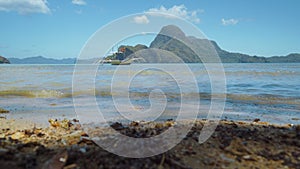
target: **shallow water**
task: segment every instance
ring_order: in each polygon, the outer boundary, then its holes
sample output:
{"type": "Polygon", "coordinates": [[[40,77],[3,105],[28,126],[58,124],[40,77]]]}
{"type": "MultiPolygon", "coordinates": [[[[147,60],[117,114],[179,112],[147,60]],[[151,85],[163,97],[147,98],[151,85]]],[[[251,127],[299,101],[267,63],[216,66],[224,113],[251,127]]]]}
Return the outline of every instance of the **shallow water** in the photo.
{"type": "MultiPolygon", "coordinates": [[[[279,63],[277,64],[224,64],[227,85],[226,86],[227,92],[211,93],[211,83],[205,67],[201,64],[189,64],[188,66],[196,80],[197,89],[193,85],[189,72],[183,70],[176,64],[159,65],[166,68],[167,72],[160,71],[155,65],[145,64],[139,64],[121,67],[108,65],[99,66],[95,78],[95,90],[85,85],[90,83],[81,83],[81,90],[72,92],[72,81],[74,65],[0,65],[0,107],[10,110],[7,118],[24,118],[39,122],[46,122],[48,118],[67,118],[76,117],[73,101],[73,97],[80,98],[80,110],[84,110],[84,117],[82,117],[82,112],[76,112],[81,114],[81,118],[93,118],[93,104],[90,99],[95,98],[98,108],[107,120],[111,121],[124,118],[122,116],[143,120],[153,120],[159,116],[158,120],[162,120],[176,117],[181,106],[188,107],[184,113],[189,114],[188,110],[194,111],[191,107],[197,103],[200,96],[200,103],[198,118],[206,118],[210,105],[210,100],[212,95],[217,98],[226,95],[225,109],[222,118],[237,120],[252,120],[256,118],[273,123],[287,123],[300,124],[300,63],[279,63]],[[165,102],[166,106],[161,115],[154,112],[162,110],[152,105],[159,105],[165,102]],[[123,112],[119,113],[114,104],[112,97],[116,98],[123,112]],[[124,87],[128,88],[131,106],[128,107],[127,92],[124,93],[124,87]],[[183,93],[188,99],[181,105],[183,93]],[[135,74],[128,87],[126,81],[135,74]],[[111,90],[112,82],[118,84],[111,90]],[[141,67],[148,69],[138,72],[141,67]],[[116,73],[116,69],[123,69],[116,73]],[[151,107],[154,111],[147,111],[151,107]]],[[[84,82],[89,72],[90,65],[83,65],[78,73],[84,82]]],[[[213,69],[209,72],[216,75],[223,73],[218,69],[213,69]]]]}

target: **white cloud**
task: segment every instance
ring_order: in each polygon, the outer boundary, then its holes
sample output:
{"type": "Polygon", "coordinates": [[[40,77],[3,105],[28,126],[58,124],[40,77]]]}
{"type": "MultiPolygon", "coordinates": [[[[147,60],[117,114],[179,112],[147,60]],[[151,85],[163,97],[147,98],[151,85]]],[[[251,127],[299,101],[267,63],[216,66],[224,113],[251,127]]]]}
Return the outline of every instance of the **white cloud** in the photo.
{"type": "Polygon", "coordinates": [[[7,11],[7,12],[11,11],[15,11],[21,14],[36,13],[43,13],[45,14],[50,13],[50,10],[47,5],[47,0],[0,0],[0,11],[7,11]]]}
{"type": "Polygon", "coordinates": [[[222,25],[226,26],[229,25],[236,25],[239,21],[239,20],[231,18],[232,19],[227,19],[227,20],[223,18],[222,17],[221,23],[222,21],[222,25]]]}
{"type": "Polygon", "coordinates": [[[83,0],[72,0],[72,3],[76,5],[86,5],[86,2],[83,0]]]}
{"type": "Polygon", "coordinates": [[[143,16],[138,16],[134,17],[134,22],[138,24],[148,24],[149,22],[149,20],[146,15],[141,15],[143,16]]]}
{"type": "Polygon", "coordinates": [[[199,23],[200,22],[200,18],[197,17],[198,13],[202,13],[204,12],[203,10],[199,10],[189,11],[188,10],[185,6],[185,5],[181,4],[183,5],[178,5],[180,6],[175,5],[172,7],[168,9],[163,6],[162,6],[159,8],[152,8],[147,11],[146,12],[146,13],[154,15],[159,15],[159,13],[168,14],[170,15],[166,17],[172,18],[172,16],[182,17],[183,18],[195,23],[199,23]]]}

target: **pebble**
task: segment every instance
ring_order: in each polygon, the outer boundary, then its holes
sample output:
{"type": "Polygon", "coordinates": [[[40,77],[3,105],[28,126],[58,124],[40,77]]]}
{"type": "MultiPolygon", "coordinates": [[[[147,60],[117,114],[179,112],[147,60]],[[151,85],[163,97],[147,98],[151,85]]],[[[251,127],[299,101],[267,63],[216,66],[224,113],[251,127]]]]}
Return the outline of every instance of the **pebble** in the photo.
{"type": "Polygon", "coordinates": [[[261,119],[257,118],[252,121],[254,122],[259,122],[260,120],[261,119]]]}
{"type": "Polygon", "coordinates": [[[251,159],[251,156],[249,155],[245,155],[244,157],[243,155],[243,159],[247,160],[251,159]]]}
{"type": "Polygon", "coordinates": [[[69,169],[80,168],[75,164],[71,164],[69,165],[64,167],[63,169],[69,169]]]}
{"type": "Polygon", "coordinates": [[[79,151],[83,153],[86,153],[86,148],[80,148],[79,151]]]}
{"type": "Polygon", "coordinates": [[[6,137],[5,133],[1,133],[0,136],[1,139],[6,137]]]}
{"type": "Polygon", "coordinates": [[[226,156],[227,155],[221,154],[220,155],[221,159],[224,161],[231,163],[235,162],[235,160],[226,156]]]}
{"type": "Polygon", "coordinates": [[[12,135],[11,136],[12,139],[14,140],[18,140],[24,137],[26,135],[22,132],[17,132],[12,135]]]}
{"type": "Polygon", "coordinates": [[[9,113],[9,111],[4,109],[0,108],[0,114],[4,114],[9,113]]]}
{"type": "Polygon", "coordinates": [[[61,157],[59,160],[61,162],[65,163],[66,162],[66,158],[61,157]]]}

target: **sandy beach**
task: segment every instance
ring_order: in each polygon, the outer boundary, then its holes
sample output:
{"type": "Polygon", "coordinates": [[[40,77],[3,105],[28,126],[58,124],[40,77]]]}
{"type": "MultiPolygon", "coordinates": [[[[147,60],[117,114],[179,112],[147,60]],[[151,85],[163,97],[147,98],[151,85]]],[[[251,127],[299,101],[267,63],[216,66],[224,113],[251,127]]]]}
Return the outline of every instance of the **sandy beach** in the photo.
{"type": "MultiPolygon", "coordinates": [[[[176,146],[172,149],[162,154],[151,157],[137,159],[121,157],[108,152],[94,143],[82,129],[79,122],[75,119],[58,121],[54,120],[50,120],[49,127],[45,128],[38,128],[29,123],[23,123],[16,120],[1,118],[0,121],[1,130],[0,135],[0,168],[62,168],[66,169],[77,168],[155,168],[161,169],[164,168],[270,168],[300,168],[300,125],[274,125],[259,121],[255,122],[247,122],[221,121],[212,136],[203,144],[198,143],[199,134],[204,124],[211,122],[204,120],[198,120],[184,139],[176,146]]],[[[176,123],[172,121],[167,121],[163,123],[146,122],[133,122],[129,124],[113,123],[111,126],[116,130],[123,134],[133,137],[151,137],[164,131],[176,123]],[[147,127],[151,124],[156,126],[153,128],[147,127]],[[157,132],[149,132],[149,130],[155,131],[157,132]]],[[[98,130],[106,130],[105,128],[98,130]]]]}

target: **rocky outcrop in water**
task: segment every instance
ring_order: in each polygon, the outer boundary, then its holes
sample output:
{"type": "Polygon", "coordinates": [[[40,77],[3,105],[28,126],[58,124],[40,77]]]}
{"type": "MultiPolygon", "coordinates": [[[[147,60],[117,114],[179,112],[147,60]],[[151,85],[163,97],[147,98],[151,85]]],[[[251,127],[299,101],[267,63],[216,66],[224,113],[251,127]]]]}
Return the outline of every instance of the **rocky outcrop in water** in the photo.
{"type": "Polygon", "coordinates": [[[7,58],[0,56],[0,64],[10,64],[10,62],[7,58]]]}
{"type": "Polygon", "coordinates": [[[138,44],[134,46],[126,45],[122,45],[119,47],[118,48],[118,52],[115,53],[111,55],[106,57],[106,59],[119,60],[123,60],[127,58],[131,55],[140,50],[147,49],[148,47],[144,45],[138,44]]]}

